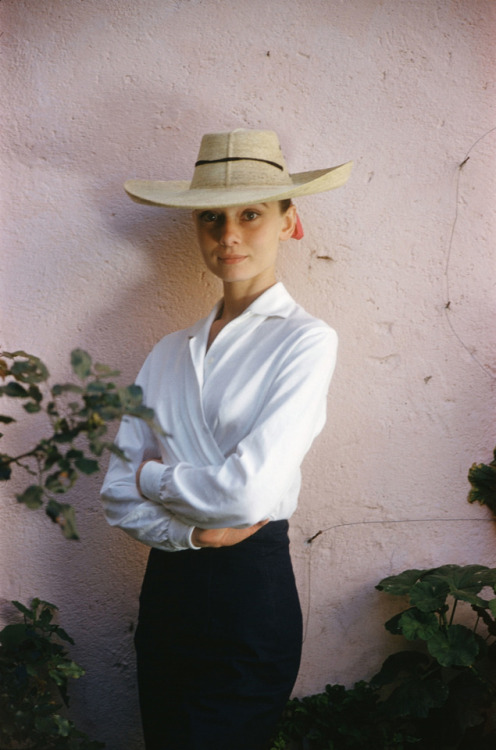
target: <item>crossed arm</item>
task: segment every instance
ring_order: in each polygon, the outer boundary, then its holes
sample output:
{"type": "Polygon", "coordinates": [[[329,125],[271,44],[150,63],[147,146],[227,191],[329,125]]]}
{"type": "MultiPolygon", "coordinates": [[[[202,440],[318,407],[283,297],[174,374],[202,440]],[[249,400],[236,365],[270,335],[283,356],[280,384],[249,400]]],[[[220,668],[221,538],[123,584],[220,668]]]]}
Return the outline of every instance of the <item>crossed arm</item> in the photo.
{"type": "MultiPolygon", "coordinates": [[[[243,541],[255,533],[267,523],[269,519],[258,522],[247,528],[239,529],[230,527],[214,529],[204,529],[197,527],[194,528],[191,538],[192,544],[196,547],[212,547],[217,548],[227,546],[233,546],[243,541]]],[[[148,461],[143,461],[140,465],[136,473],[136,484],[138,491],[142,496],[140,485],[140,475],[143,467],[148,461]]],[[[150,459],[159,463],[158,459],[150,459]]]]}
{"type": "Polygon", "coordinates": [[[124,419],[117,439],[119,446],[129,459],[127,463],[113,455],[102,490],[103,505],[108,522],[121,528],[133,537],[148,545],[171,551],[203,546],[218,547],[235,545],[258,531],[270,518],[281,517],[281,503],[288,498],[284,513],[294,510],[299,482],[299,466],[314,437],[321,429],[325,420],[325,398],[334,363],[336,343],[333,335],[319,330],[300,341],[275,376],[264,398],[263,406],[250,430],[223,462],[204,465],[174,459],[169,462],[158,457],[163,453],[150,429],[135,419],[124,419]]]}

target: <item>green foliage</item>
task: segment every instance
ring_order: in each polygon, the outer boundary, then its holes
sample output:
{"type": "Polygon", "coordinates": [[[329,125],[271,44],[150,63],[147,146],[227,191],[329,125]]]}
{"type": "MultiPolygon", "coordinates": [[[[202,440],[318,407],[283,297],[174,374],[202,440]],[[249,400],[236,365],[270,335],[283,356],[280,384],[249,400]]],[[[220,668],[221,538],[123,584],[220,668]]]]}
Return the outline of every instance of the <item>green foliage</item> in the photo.
{"type": "Polygon", "coordinates": [[[0,747],[4,750],[96,750],[105,746],[101,743],[92,741],[59,711],[69,704],[68,691],[68,680],[81,678],[85,671],[69,658],[63,643],[74,644],[69,635],[53,621],[56,606],[34,598],[29,608],[18,602],[12,602],[23,615],[23,622],[6,625],[0,633],[0,747]]]}
{"type": "Polygon", "coordinates": [[[387,689],[387,696],[381,704],[385,717],[406,719],[408,732],[421,739],[420,748],[428,750],[483,748],[494,748],[496,744],[496,600],[496,570],[480,565],[445,565],[436,569],[411,570],[383,579],[376,588],[392,595],[408,597],[410,606],[385,623],[388,630],[415,643],[415,650],[405,650],[390,656],[370,684],[373,689],[387,689]],[[462,623],[454,621],[462,608],[462,623]]]}
{"type": "MultiPolygon", "coordinates": [[[[106,450],[125,458],[117,446],[105,438],[109,423],[128,415],[140,418],[159,431],[154,422],[153,410],[143,406],[141,389],[137,386],[119,387],[110,380],[120,373],[102,364],[93,363],[89,353],[77,348],[71,354],[71,366],[77,381],[48,386],[49,372],[39,358],[22,351],[0,352],[0,397],[21,403],[26,414],[38,414],[42,411],[49,426],[49,436],[40,440],[28,450],[15,456],[0,452],[0,481],[7,481],[12,478],[12,467],[21,468],[34,479],[21,493],[16,495],[17,501],[34,510],[44,507],[49,518],[59,525],[66,539],[78,539],[74,507],[59,501],[58,497],[70,490],[81,475],[90,475],[100,470],[100,459],[106,450]]],[[[0,424],[9,425],[16,421],[13,416],[1,414],[0,424]]]]}
{"type": "Polygon", "coordinates": [[[478,502],[482,505],[487,505],[496,516],[496,448],[494,454],[494,460],[489,464],[473,464],[469,471],[468,478],[471,485],[471,489],[468,496],[469,503],[478,502]]]}
{"type": "Polygon", "coordinates": [[[271,746],[271,750],[283,750],[295,746],[304,750],[391,750],[403,750],[418,741],[403,731],[400,721],[385,716],[381,709],[378,692],[364,681],[355,684],[354,688],[346,690],[343,685],[326,685],[325,692],[299,699],[295,698],[289,702],[271,746]]]}
{"type": "Polygon", "coordinates": [[[325,692],[289,701],[270,750],[407,750],[411,747],[423,750],[495,750],[496,741],[496,570],[480,565],[445,565],[434,569],[414,569],[383,579],[376,588],[386,593],[408,599],[408,606],[385,623],[387,630],[412,642],[414,648],[391,654],[370,682],[360,682],[348,690],[341,685],[327,685],[325,692]]]}

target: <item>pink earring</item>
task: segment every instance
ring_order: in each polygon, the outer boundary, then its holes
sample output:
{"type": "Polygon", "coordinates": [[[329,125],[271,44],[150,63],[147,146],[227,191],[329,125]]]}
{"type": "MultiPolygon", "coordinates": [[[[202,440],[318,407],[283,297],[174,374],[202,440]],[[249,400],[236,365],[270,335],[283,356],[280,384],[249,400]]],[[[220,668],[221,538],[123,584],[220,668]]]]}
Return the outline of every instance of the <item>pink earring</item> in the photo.
{"type": "Polygon", "coordinates": [[[291,237],[297,240],[299,240],[303,238],[304,234],[304,232],[301,221],[298,214],[296,214],[296,222],[294,231],[291,237]]]}

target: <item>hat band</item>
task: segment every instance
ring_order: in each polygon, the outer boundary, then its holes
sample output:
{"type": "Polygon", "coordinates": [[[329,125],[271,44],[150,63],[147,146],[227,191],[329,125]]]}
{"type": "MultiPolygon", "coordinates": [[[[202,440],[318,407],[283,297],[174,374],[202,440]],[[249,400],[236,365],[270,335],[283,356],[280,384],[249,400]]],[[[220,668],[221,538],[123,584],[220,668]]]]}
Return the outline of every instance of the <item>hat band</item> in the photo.
{"type": "Polygon", "coordinates": [[[224,162],[246,160],[261,162],[268,164],[277,168],[282,171],[284,171],[284,167],[281,165],[275,162],[263,159],[251,157],[226,157],[213,160],[200,160],[195,163],[195,167],[207,164],[211,164],[224,162]]]}

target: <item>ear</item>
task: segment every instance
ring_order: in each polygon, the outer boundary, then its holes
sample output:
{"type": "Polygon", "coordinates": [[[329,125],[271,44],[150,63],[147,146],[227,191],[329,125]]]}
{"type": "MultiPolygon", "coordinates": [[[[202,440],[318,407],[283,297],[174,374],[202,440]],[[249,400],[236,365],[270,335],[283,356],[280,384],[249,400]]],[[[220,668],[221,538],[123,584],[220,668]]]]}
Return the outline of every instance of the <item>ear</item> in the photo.
{"type": "Polygon", "coordinates": [[[279,240],[284,241],[291,238],[293,234],[296,224],[296,209],[295,205],[291,205],[286,212],[283,217],[283,225],[279,236],[279,240]]]}

